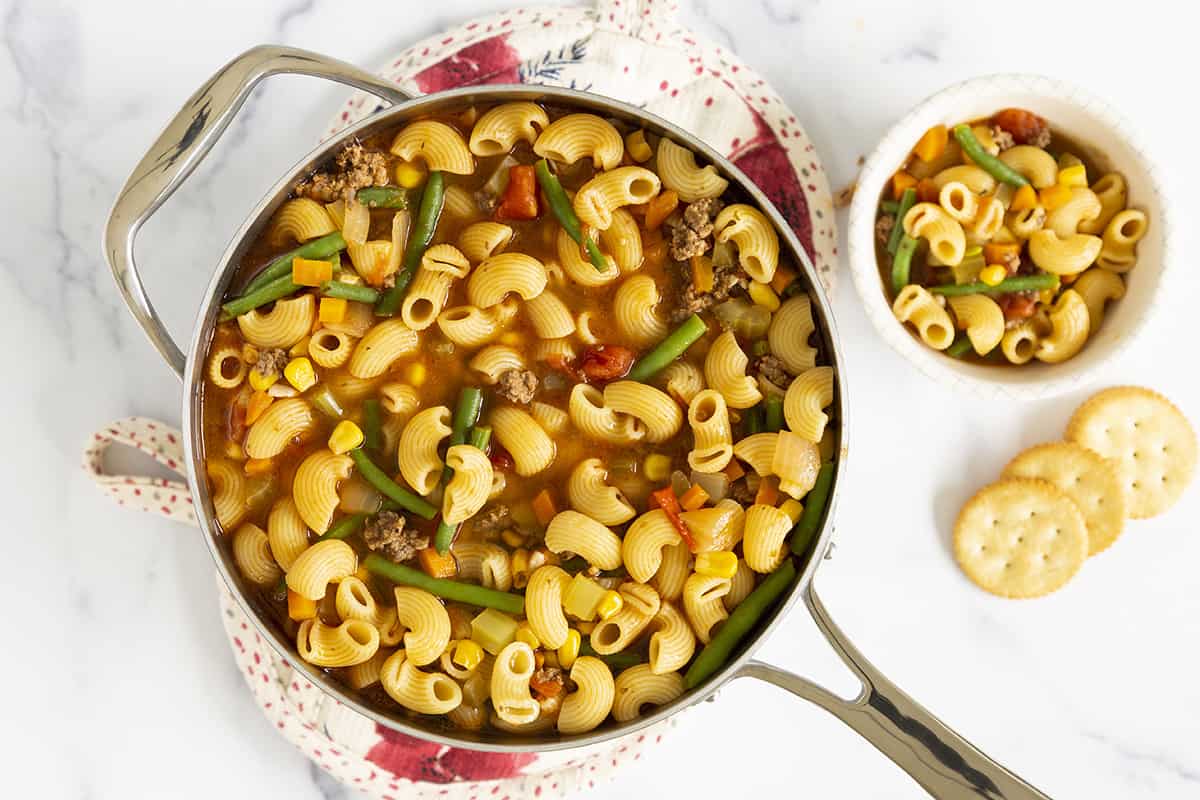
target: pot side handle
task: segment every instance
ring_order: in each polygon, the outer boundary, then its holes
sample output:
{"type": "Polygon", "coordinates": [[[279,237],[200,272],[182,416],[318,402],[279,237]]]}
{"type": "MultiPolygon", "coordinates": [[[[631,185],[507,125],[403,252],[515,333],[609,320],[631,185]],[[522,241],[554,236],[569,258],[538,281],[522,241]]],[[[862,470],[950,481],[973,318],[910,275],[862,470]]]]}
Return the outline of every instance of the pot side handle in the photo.
{"type": "Polygon", "coordinates": [[[104,250],[114,277],[128,307],[164,359],[182,379],[186,360],[147,296],[134,259],[134,242],[139,228],[193,172],[227,128],[255,86],[266,77],[278,74],[299,74],[319,77],[367,91],[393,104],[410,100],[411,96],[390,83],[352,65],[305,50],[281,46],[265,45],[250,49],[223,67],[185,103],[131,174],[117,198],[104,232],[104,250]]]}
{"type": "Polygon", "coordinates": [[[812,617],[835,651],[862,683],[863,688],[855,699],[847,701],[803,677],[759,661],[751,660],[740,669],[735,677],[752,677],[772,683],[814,703],[834,715],[867,740],[919,783],[931,796],[945,800],[1051,800],[1047,796],[987,756],[910,697],[878,671],[857,649],[831,619],[824,605],[810,585],[803,595],[812,617]]]}

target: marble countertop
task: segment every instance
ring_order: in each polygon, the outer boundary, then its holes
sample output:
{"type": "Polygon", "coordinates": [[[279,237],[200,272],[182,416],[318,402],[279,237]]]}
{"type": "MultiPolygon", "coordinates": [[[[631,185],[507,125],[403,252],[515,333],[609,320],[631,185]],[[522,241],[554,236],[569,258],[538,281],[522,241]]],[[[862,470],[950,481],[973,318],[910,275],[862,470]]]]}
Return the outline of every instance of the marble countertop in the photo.
{"type": "MultiPolygon", "coordinates": [[[[0,745],[5,795],[59,798],[351,797],[275,734],[257,712],[230,657],[218,618],[210,559],[198,535],[183,526],[133,515],[108,503],[78,469],[79,449],[93,427],[132,413],[179,423],[180,387],[123,308],[99,252],[101,229],[115,192],[169,116],[223,62],[253,44],[268,41],[310,47],[370,67],[411,42],[510,0],[443,0],[433,3],[298,0],[178,2],[11,0],[3,4],[0,133],[9,151],[0,210],[16,246],[3,248],[0,310],[9,356],[4,407],[13,426],[0,467],[9,519],[2,598],[11,612],[0,674],[8,687],[0,745]]],[[[1195,488],[1164,517],[1136,524],[1060,593],[1038,601],[1004,602],[973,588],[952,563],[948,533],[958,506],[1022,446],[1056,436],[1085,391],[1025,405],[952,396],[909,368],[877,338],[844,274],[835,302],[851,377],[856,445],[837,519],[837,550],[816,581],[834,617],[879,668],[969,739],[1055,797],[1167,798],[1200,795],[1200,589],[1200,497],[1195,488]]],[[[852,181],[857,163],[894,119],[931,91],[967,76],[1013,70],[1049,73],[1088,86],[1137,121],[1167,170],[1183,260],[1197,253],[1196,132],[1200,119],[1184,79],[1198,68],[1191,28],[1170,3],[1011,3],[993,19],[994,4],[939,0],[918,4],[689,0],[681,12],[686,24],[737,52],[770,79],[802,118],[837,187],[852,181]]],[[[766,685],[742,681],[686,717],[664,743],[591,797],[688,796],[924,797],[918,786],[833,718],[766,685]]],[[[344,95],[341,89],[290,76],[259,90],[211,160],[147,227],[140,250],[150,293],[174,331],[185,335],[216,259],[257,196],[310,145],[344,95]]],[[[1200,300],[1196,269],[1184,262],[1140,342],[1108,367],[1098,384],[1138,382],[1158,388],[1200,423],[1200,382],[1193,331],[1183,325],[1200,300]]],[[[849,694],[855,686],[801,610],[759,652],[849,694]]]]}

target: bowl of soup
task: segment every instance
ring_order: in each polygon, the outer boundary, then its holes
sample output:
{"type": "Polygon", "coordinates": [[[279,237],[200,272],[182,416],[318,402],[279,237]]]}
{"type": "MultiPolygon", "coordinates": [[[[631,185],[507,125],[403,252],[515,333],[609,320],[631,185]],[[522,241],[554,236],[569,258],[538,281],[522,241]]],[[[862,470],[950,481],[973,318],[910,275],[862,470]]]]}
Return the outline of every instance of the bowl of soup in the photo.
{"type": "Polygon", "coordinates": [[[1129,125],[1104,102],[1057,81],[1036,76],[1002,75],[973,79],[941,91],[920,104],[889,131],[864,166],[850,212],[848,236],[852,276],[869,317],[888,343],[926,374],[952,386],[1023,397],[1045,396],[1069,389],[1099,369],[1133,340],[1153,306],[1167,264],[1169,221],[1155,169],[1129,125]]]}

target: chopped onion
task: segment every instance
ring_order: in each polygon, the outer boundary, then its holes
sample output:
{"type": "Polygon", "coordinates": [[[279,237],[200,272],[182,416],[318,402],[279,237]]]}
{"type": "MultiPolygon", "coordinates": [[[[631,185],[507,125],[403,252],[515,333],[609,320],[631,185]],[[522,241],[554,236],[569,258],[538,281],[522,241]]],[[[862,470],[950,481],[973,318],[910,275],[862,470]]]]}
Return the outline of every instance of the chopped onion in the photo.
{"type": "Polygon", "coordinates": [[[444,339],[438,339],[430,344],[429,349],[432,354],[436,357],[444,357],[452,355],[455,351],[455,347],[454,343],[444,339]]]}
{"type": "Polygon", "coordinates": [[[633,473],[639,472],[639,462],[635,455],[627,453],[623,453],[612,457],[608,462],[609,470],[633,473]]]}
{"type": "Polygon", "coordinates": [[[393,217],[391,229],[391,244],[384,276],[391,275],[398,271],[406,246],[411,224],[411,214],[406,210],[397,210],[393,217]]]}
{"type": "Polygon", "coordinates": [[[289,384],[282,381],[277,381],[267,389],[267,394],[275,398],[289,398],[298,396],[299,392],[289,384]]]}
{"type": "Polygon", "coordinates": [[[567,389],[570,385],[565,376],[557,372],[551,372],[542,377],[542,385],[544,390],[549,391],[557,391],[567,389]]]}
{"type": "Polygon", "coordinates": [[[508,154],[498,165],[487,181],[479,191],[490,200],[497,198],[503,193],[507,185],[509,174],[509,169],[520,163],[512,156],[508,154]]]}
{"type": "Polygon", "coordinates": [[[723,472],[711,473],[705,473],[693,470],[690,477],[692,483],[698,485],[706,492],[713,504],[726,496],[729,482],[727,477],[723,472]]]}
{"type": "Polygon", "coordinates": [[[685,474],[679,470],[675,470],[670,477],[670,484],[675,494],[680,495],[684,494],[691,486],[690,482],[685,474]]]}
{"type": "Polygon", "coordinates": [[[367,482],[356,477],[352,477],[341,484],[340,491],[339,510],[348,513],[374,513],[379,510],[382,498],[379,492],[367,482]]]}
{"type": "Polygon", "coordinates": [[[714,267],[729,267],[734,265],[735,261],[735,250],[732,242],[718,242],[714,244],[711,259],[714,267]]]}
{"type": "Polygon", "coordinates": [[[766,335],[771,319],[771,313],[765,308],[742,298],[731,298],[713,308],[713,313],[724,328],[732,330],[740,338],[750,340],[760,339],[766,335]]]}
{"type": "Polygon", "coordinates": [[[370,225],[370,213],[368,207],[358,202],[347,202],[343,231],[343,237],[349,244],[365,244],[369,233],[370,225]]]}
{"type": "Polygon", "coordinates": [[[275,481],[273,473],[249,478],[246,483],[244,504],[247,508],[253,510],[266,505],[275,497],[275,481]]]}

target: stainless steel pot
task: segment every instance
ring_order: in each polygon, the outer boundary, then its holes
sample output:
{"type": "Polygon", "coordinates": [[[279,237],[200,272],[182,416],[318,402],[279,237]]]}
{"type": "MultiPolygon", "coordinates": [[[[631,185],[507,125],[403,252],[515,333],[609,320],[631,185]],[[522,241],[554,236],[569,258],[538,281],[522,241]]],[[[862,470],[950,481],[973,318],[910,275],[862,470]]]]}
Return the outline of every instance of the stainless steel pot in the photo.
{"type": "Polygon", "coordinates": [[[942,798],[1046,798],[1043,794],[983,754],[879,673],[848,640],[830,617],[813,586],[813,575],[832,542],[832,515],[847,456],[847,375],[829,304],[812,264],[788,225],[756,186],[725,158],[691,134],[640,109],[603,97],[573,90],[534,86],[470,87],[414,98],[362,69],[311,52],[275,46],[258,46],[229,63],[191,97],[137,166],[115,202],[103,241],[112,273],[134,317],[184,385],[183,423],[189,483],[196,501],[196,512],[218,570],[268,643],[317,686],[381,725],[456,747],[498,751],[547,751],[597,744],[647,727],[713,695],[723,684],[745,676],[765,680],[819,705],[846,723],[907,772],[932,795],[942,798]],[[219,540],[202,463],[201,390],[205,350],[217,321],[221,299],[234,276],[243,254],[300,177],[325,160],[352,137],[369,135],[408,119],[463,105],[518,99],[536,100],[624,119],[683,143],[712,163],[758,203],[771,218],[791,256],[804,267],[826,352],[839,375],[837,405],[841,412],[840,454],[829,507],[811,557],[783,602],[735,657],[705,684],[672,703],[623,725],[608,725],[584,735],[516,738],[506,734],[455,732],[427,721],[393,716],[369,706],[296,656],[294,643],[268,621],[219,540]],[[187,178],[221,136],[255,85],[267,76],[290,72],[324,78],[368,91],[392,104],[315,149],[275,184],[233,238],[212,278],[186,353],[177,346],[146,295],[134,260],[134,242],[139,228],[187,178]],[[832,647],[863,684],[856,698],[847,701],[803,677],[751,658],[756,649],[798,601],[806,607],[832,647]]]}

